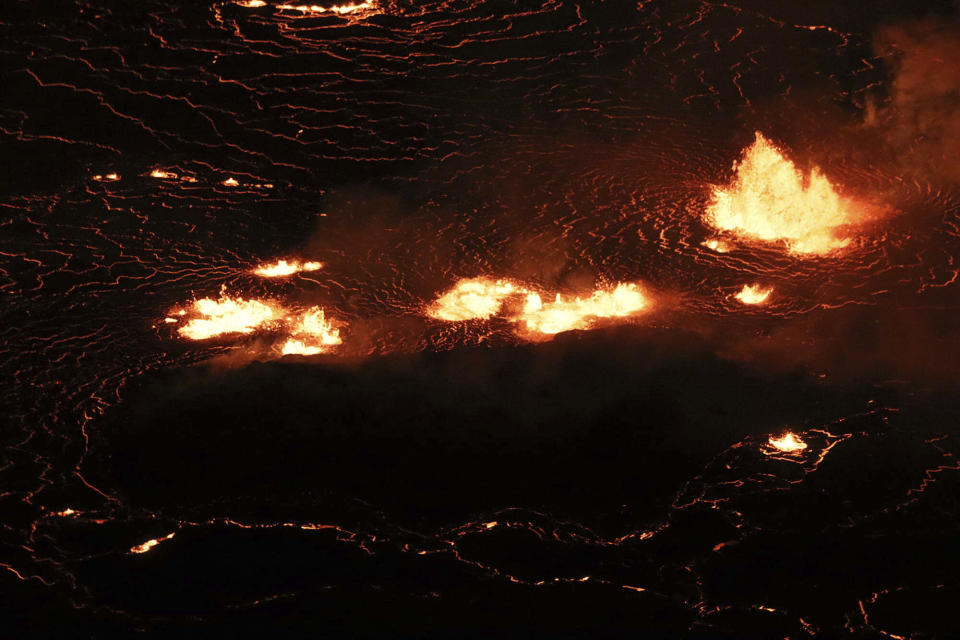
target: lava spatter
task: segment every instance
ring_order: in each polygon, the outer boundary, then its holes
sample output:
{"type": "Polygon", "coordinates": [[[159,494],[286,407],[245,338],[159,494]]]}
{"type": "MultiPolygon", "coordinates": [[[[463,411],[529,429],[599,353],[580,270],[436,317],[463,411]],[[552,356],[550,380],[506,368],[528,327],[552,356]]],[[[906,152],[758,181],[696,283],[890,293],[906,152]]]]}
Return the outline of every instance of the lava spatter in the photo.
{"type": "Polygon", "coordinates": [[[764,287],[760,285],[744,285],[742,289],[733,296],[742,303],[748,305],[761,305],[766,303],[773,291],[773,287],[764,287]]]}
{"type": "Polygon", "coordinates": [[[327,352],[333,347],[342,343],[339,331],[326,317],[323,309],[319,307],[312,307],[299,315],[291,324],[289,330],[289,337],[281,347],[281,354],[286,355],[313,355],[327,352]]]}
{"type": "Polygon", "coordinates": [[[823,255],[847,247],[851,239],[844,234],[843,228],[858,222],[863,217],[854,201],[841,196],[819,168],[815,167],[806,176],[767,138],[757,131],[755,141],[734,165],[735,176],[727,187],[715,187],[706,214],[706,221],[716,229],[731,232],[746,239],[784,242],[792,254],[823,255]]]}
{"type": "Polygon", "coordinates": [[[529,338],[549,336],[566,331],[589,328],[599,320],[633,316],[648,308],[650,301],[636,283],[620,283],[615,286],[597,289],[589,297],[566,297],[559,292],[545,303],[542,294],[530,287],[507,280],[483,278],[461,280],[427,307],[427,315],[432,318],[453,322],[476,319],[488,319],[504,311],[508,299],[515,297],[524,300],[517,310],[507,310],[505,317],[516,325],[519,334],[529,338]]]}
{"type": "Polygon", "coordinates": [[[478,319],[488,319],[498,313],[505,299],[510,296],[524,293],[526,289],[519,285],[507,280],[479,277],[470,279],[463,279],[429,305],[426,312],[429,317],[450,322],[478,319]]]}
{"type": "Polygon", "coordinates": [[[647,309],[649,301],[635,284],[622,283],[611,289],[602,289],[595,291],[587,298],[566,298],[557,293],[553,301],[544,303],[538,293],[528,293],[522,309],[516,319],[522,326],[521,332],[532,334],[551,335],[565,331],[588,328],[598,320],[604,319],[629,317],[647,309]]]}
{"type": "Polygon", "coordinates": [[[324,266],[321,262],[313,261],[306,261],[302,262],[295,259],[289,261],[285,259],[280,259],[273,263],[258,265],[253,271],[254,274],[265,278],[275,278],[289,276],[298,273],[315,271],[320,269],[324,266]]]}
{"type": "Polygon", "coordinates": [[[271,322],[276,322],[284,317],[286,311],[277,304],[265,300],[234,298],[222,293],[220,299],[204,298],[195,300],[184,315],[186,321],[178,330],[179,335],[192,340],[203,340],[235,333],[248,334],[271,322]]]}

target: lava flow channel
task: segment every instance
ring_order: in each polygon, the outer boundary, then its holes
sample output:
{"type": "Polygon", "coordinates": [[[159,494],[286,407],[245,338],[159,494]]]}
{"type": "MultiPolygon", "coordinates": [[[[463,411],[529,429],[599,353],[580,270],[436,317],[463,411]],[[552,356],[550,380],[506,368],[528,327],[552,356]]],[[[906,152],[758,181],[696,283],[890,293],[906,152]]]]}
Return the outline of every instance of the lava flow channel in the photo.
{"type": "Polygon", "coordinates": [[[842,228],[862,221],[863,215],[856,203],[839,195],[835,188],[816,166],[807,177],[769,140],[757,131],[755,141],[734,164],[735,176],[729,187],[715,187],[705,216],[706,222],[719,230],[731,232],[745,239],[785,242],[789,252],[795,254],[823,255],[846,247],[851,239],[842,236],[842,228]]]}

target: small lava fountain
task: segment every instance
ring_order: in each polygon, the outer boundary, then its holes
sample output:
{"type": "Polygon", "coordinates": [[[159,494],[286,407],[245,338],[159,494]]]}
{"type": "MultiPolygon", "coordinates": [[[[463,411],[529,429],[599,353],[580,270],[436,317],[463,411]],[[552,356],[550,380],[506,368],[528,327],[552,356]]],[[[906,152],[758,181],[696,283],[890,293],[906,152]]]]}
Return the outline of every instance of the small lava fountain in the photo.
{"type": "Polygon", "coordinates": [[[765,303],[773,291],[773,287],[763,287],[759,285],[745,285],[734,297],[742,303],[748,305],[760,305],[765,303]]]}
{"type": "Polygon", "coordinates": [[[771,436],[768,440],[768,444],[779,452],[788,453],[796,453],[806,449],[808,445],[794,434],[788,431],[780,437],[775,437],[771,436]]]}
{"type": "Polygon", "coordinates": [[[301,272],[307,272],[319,270],[324,266],[321,262],[311,261],[301,262],[298,260],[287,261],[286,259],[280,259],[276,262],[271,264],[261,264],[254,269],[253,273],[259,276],[267,278],[272,278],[289,276],[301,272]]]}
{"type": "Polygon", "coordinates": [[[460,280],[455,286],[437,299],[427,308],[427,315],[433,318],[446,321],[461,321],[473,319],[488,319],[497,313],[506,298],[511,295],[524,293],[525,289],[505,280],[495,280],[482,277],[460,280]]]}
{"type": "Polygon", "coordinates": [[[282,319],[285,313],[282,308],[270,302],[259,300],[247,300],[240,298],[232,298],[222,293],[219,300],[205,298],[194,301],[187,313],[178,315],[190,315],[185,324],[178,329],[178,333],[183,337],[194,340],[202,340],[233,333],[250,333],[268,323],[282,319]]]}
{"type": "Polygon", "coordinates": [[[830,182],[816,166],[807,177],[769,140],[757,131],[755,141],[734,165],[735,176],[730,186],[714,188],[712,200],[706,212],[706,221],[719,230],[732,232],[749,239],[785,242],[790,253],[821,255],[846,247],[851,240],[838,235],[840,227],[858,222],[861,215],[852,201],[840,196],[830,182]]]}
{"type": "Polygon", "coordinates": [[[462,280],[427,307],[427,315],[433,318],[452,322],[476,319],[488,319],[501,312],[507,299],[513,296],[524,296],[522,307],[512,312],[507,318],[520,326],[520,332],[527,336],[538,335],[551,335],[565,331],[589,328],[595,320],[609,318],[622,318],[631,316],[647,308],[649,301],[637,285],[632,283],[620,283],[613,287],[595,290],[589,297],[566,299],[558,292],[550,302],[544,302],[539,292],[507,280],[496,280],[482,277],[462,280]]]}
{"type": "Polygon", "coordinates": [[[290,337],[285,341],[280,350],[283,355],[313,355],[329,351],[332,347],[343,343],[338,331],[326,316],[323,309],[315,306],[302,313],[292,325],[290,331],[290,337]]]}
{"type": "Polygon", "coordinates": [[[590,297],[584,299],[578,298],[566,300],[558,293],[553,302],[543,303],[539,294],[533,293],[528,294],[521,312],[517,318],[528,332],[550,335],[570,330],[588,328],[595,319],[628,317],[648,307],[647,299],[635,284],[620,283],[613,289],[595,291],[590,297]]]}

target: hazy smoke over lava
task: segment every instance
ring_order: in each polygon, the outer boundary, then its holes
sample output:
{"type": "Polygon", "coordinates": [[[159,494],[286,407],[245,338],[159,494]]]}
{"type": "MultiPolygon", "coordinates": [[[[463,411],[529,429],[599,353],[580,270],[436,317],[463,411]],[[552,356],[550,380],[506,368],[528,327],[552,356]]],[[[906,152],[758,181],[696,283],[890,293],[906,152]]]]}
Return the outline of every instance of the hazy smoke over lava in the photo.
{"type": "Polygon", "coordinates": [[[876,53],[887,61],[894,73],[888,100],[880,104],[868,104],[866,121],[868,125],[882,128],[889,143],[907,166],[927,177],[956,182],[960,181],[960,56],[960,24],[936,19],[927,19],[902,25],[886,27],[878,31],[874,44],[876,53]]]}

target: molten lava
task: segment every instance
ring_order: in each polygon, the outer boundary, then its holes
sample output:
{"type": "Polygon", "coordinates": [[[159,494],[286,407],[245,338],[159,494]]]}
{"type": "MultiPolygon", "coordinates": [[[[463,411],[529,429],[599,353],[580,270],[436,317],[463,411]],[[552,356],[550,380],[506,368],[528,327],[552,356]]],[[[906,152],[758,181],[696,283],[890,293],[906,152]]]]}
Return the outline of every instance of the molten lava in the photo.
{"type": "Polygon", "coordinates": [[[734,297],[744,304],[751,305],[759,305],[766,302],[773,290],[772,286],[764,288],[759,285],[744,285],[742,289],[734,297]]]}
{"type": "Polygon", "coordinates": [[[291,11],[297,11],[301,13],[332,13],[340,15],[346,15],[371,10],[375,8],[375,3],[370,1],[340,5],[335,5],[326,7],[318,5],[301,5],[281,4],[277,5],[277,9],[291,11]]]}
{"type": "Polygon", "coordinates": [[[729,251],[729,247],[726,243],[718,239],[712,238],[703,242],[702,244],[713,251],[720,253],[725,253],[729,251]]]}
{"type": "Polygon", "coordinates": [[[769,445],[781,452],[788,453],[795,453],[806,449],[808,445],[791,432],[787,431],[782,437],[778,438],[771,436],[768,441],[769,445]]]}
{"type": "Polygon", "coordinates": [[[194,301],[189,312],[193,315],[178,331],[181,336],[194,340],[201,340],[232,333],[249,333],[271,322],[276,321],[284,317],[283,309],[271,303],[259,300],[245,300],[241,298],[233,298],[222,294],[219,300],[205,298],[194,301]]]}
{"type": "Polygon", "coordinates": [[[589,298],[582,299],[578,297],[567,301],[558,293],[553,302],[543,303],[540,296],[535,293],[528,294],[521,312],[515,319],[522,324],[527,332],[550,335],[570,330],[588,328],[596,319],[626,317],[645,309],[648,303],[646,298],[636,285],[622,283],[612,289],[595,291],[589,298]]]}
{"type": "Polygon", "coordinates": [[[284,259],[281,259],[276,262],[271,264],[261,264],[253,270],[253,273],[259,276],[269,278],[289,276],[301,272],[306,272],[319,270],[323,266],[322,263],[313,261],[301,262],[297,260],[288,261],[284,259]]]}
{"type": "Polygon", "coordinates": [[[635,283],[621,283],[612,288],[595,290],[590,297],[566,299],[560,294],[556,294],[551,302],[544,302],[540,294],[519,284],[506,280],[496,280],[482,277],[462,280],[428,307],[427,312],[430,317],[447,321],[461,321],[475,319],[488,319],[501,311],[507,299],[513,296],[524,296],[522,307],[509,316],[509,320],[520,325],[520,332],[526,335],[551,335],[565,331],[589,328],[597,319],[625,317],[636,314],[648,306],[648,300],[635,283]]]}
{"type": "Polygon", "coordinates": [[[498,312],[505,299],[509,296],[524,293],[524,289],[507,280],[494,280],[482,277],[460,280],[453,288],[442,295],[426,311],[430,317],[447,321],[460,321],[474,319],[488,319],[498,312]]]}
{"type": "Polygon", "coordinates": [[[740,161],[734,164],[736,175],[729,187],[715,187],[705,220],[717,229],[728,231],[753,239],[786,242],[789,252],[799,254],[825,254],[848,245],[850,239],[837,236],[841,226],[858,222],[858,213],[850,200],[841,197],[816,166],[807,177],[772,143],[757,131],[755,141],[744,153],[740,161]]]}
{"type": "Polygon", "coordinates": [[[342,343],[339,332],[325,316],[324,310],[319,307],[312,307],[301,314],[290,328],[290,336],[280,349],[283,355],[312,355],[328,351],[334,346],[342,343]]]}
{"type": "Polygon", "coordinates": [[[149,540],[139,545],[133,547],[128,551],[133,554],[142,554],[148,552],[162,542],[173,538],[176,532],[172,532],[165,537],[149,540]]]}

